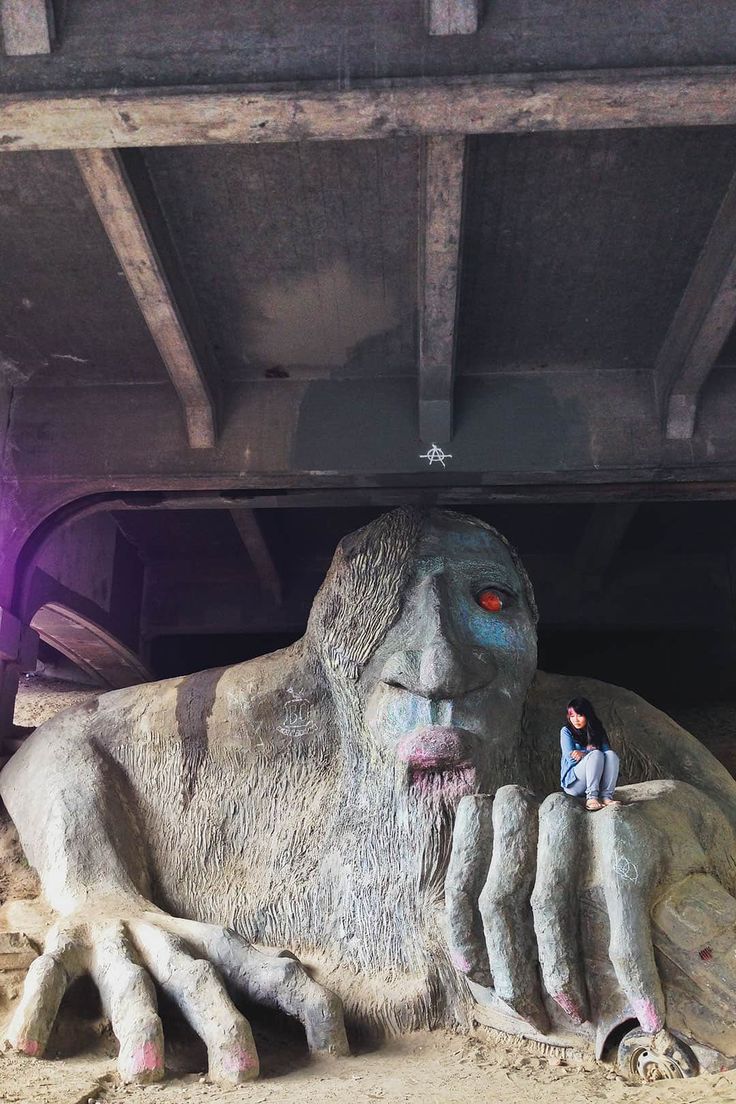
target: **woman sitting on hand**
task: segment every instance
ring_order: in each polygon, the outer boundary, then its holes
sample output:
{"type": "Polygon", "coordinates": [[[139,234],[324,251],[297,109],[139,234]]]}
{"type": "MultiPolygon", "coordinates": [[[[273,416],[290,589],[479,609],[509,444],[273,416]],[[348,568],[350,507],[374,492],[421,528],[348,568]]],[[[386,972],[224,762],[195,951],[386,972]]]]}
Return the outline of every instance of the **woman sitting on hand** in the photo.
{"type": "Polygon", "coordinates": [[[560,733],[562,755],[561,768],[561,786],[565,793],[574,796],[586,795],[586,809],[593,812],[606,806],[619,804],[613,797],[619,771],[619,756],[610,748],[605,729],[588,698],[579,697],[571,700],[567,707],[567,720],[560,733]]]}

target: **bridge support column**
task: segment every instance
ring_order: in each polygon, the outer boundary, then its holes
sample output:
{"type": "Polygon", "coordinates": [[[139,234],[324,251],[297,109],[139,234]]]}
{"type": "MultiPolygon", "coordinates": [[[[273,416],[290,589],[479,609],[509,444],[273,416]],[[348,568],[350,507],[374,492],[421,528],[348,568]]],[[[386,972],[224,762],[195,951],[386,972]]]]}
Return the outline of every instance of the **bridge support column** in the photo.
{"type": "Polygon", "coordinates": [[[17,662],[11,662],[2,660],[0,664],[0,762],[1,764],[9,753],[6,743],[12,736],[13,730],[13,720],[20,673],[20,668],[17,662]]]}
{"type": "Polygon", "coordinates": [[[0,606],[0,759],[6,755],[5,741],[12,737],[15,704],[20,674],[35,669],[39,640],[38,635],[32,628],[25,626],[7,610],[0,606]]]}

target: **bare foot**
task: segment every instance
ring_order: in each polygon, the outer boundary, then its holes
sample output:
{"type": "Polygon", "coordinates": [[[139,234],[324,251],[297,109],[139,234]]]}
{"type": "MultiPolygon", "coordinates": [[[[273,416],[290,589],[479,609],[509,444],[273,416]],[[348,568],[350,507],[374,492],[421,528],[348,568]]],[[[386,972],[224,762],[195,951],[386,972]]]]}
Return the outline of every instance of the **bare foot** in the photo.
{"type": "Polygon", "coordinates": [[[604,798],[602,804],[605,806],[617,806],[623,804],[620,800],[612,798],[604,798]]]}
{"type": "Polygon", "coordinates": [[[585,806],[586,810],[591,811],[596,811],[600,810],[605,806],[597,799],[594,798],[586,800],[585,806]]]}

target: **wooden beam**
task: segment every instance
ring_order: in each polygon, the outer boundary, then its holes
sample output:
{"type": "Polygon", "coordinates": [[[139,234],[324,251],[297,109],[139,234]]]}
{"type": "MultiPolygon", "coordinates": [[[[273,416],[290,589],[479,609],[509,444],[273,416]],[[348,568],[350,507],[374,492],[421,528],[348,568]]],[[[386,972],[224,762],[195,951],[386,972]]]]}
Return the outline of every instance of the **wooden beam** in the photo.
{"type": "Polygon", "coordinates": [[[663,408],[666,436],[672,439],[688,439],[693,437],[700,393],[736,319],[736,173],[731,181],[663,343],[655,365],[655,379],[663,408]]]}
{"type": "Polygon", "coordinates": [[[72,93],[26,93],[0,96],[0,150],[107,148],[310,140],[380,138],[409,134],[474,134],[547,130],[610,129],[634,127],[736,124],[736,67],[724,66],[686,69],[605,70],[528,74],[507,74],[470,78],[421,78],[356,83],[350,90],[316,84],[307,87],[217,91],[210,88],[158,89],[72,93]]]}
{"type": "Polygon", "coordinates": [[[427,444],[448,442],[452,436],[452,405],[464,184],[465,138],[432,136],[424,139],[421,158],[419,276],[419,438],[427,444]]]}
{"type": "Polygon", "coordinates": [[[461,34],[472,34],[478,30],[480,14],[480,0],[427,0],[427,28],[429,34],[443,36],[461,34]]]}
{"type": "Polygon", "coordinates": [[[230,510],[231,516],[255,569],[262,588],[271,594],[276,604],[281,606],[283,598],[281,580],[265,539],[255,511],[249,508],[230,510]]]}
{"type": "Polygon", "coordinates": [[[190,332],[193,326],[202,334],[201,321],[179,266],[154,195],[140,158],[135,159],[137,187],[134,186],[121,156],[117,151],[100,149],[76,152],[76,160],[90,195],[177,392],[183,408],[189,443],[193,448],[211,448],[216,444],[215,408],[205,369],[190,332]],[[181,302],[182,295],[187,298],[186,323],[181,302]],[[147,191],[144,217],[140,196],[147,191]],[[155,223],[156,243],[152,237],[155,223]],[[174,295],[174,283],[180,295],[174,295]]]}
{"type": "Polygon", "coordinates": [[[0,23],[2,30],[4,53],[8,56],[30,56],[50,53],[54,35],[53,9],[47,0],[0,0],[0,23]]]}

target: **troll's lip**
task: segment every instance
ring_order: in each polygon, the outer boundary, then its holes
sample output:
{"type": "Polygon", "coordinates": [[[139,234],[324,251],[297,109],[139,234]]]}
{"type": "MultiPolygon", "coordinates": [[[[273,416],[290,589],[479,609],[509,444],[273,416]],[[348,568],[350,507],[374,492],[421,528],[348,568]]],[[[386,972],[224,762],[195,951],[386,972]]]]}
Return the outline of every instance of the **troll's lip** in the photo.
{"type": "Polygon", "coordinates": [[[397,758],[414,772],[450,770],[473,765],[472,747],[473,735],[468,731],[459,727],[434,725],[417,728],[405,735],[399,742],[397,749],[397,758]]]}

